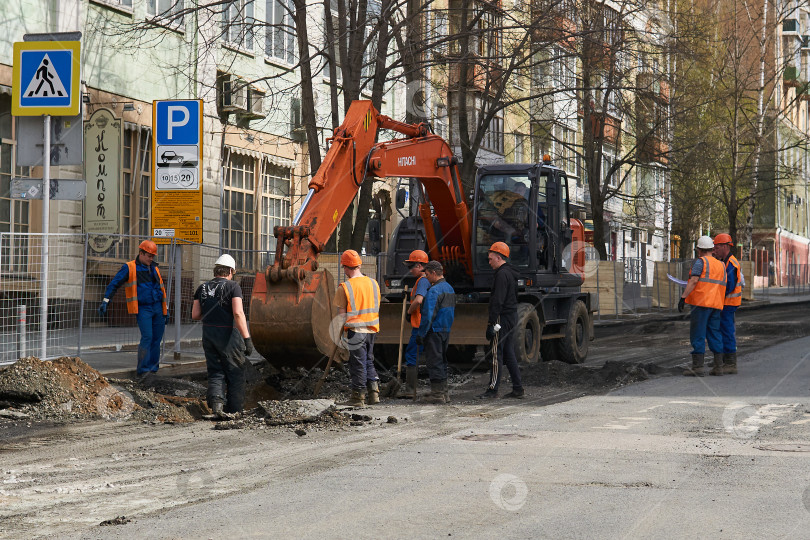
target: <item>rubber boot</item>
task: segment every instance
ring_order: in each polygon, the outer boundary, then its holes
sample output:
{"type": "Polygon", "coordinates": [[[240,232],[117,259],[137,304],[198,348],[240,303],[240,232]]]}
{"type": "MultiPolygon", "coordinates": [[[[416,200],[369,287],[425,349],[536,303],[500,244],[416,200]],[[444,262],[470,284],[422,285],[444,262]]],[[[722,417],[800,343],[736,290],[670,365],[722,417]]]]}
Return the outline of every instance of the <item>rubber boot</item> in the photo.
{"type": "Polygon", "coordinates": [[[692,354],[692,366],[686,369],[683,373],[684,376],[697,376],[702,377],[705,375],[704,368],[704,354],[692,354]]]}
{"type": "Polygon", "coordinates": [[[339,404],[339,405],[356,407],[359,408],[365,407],[365,399],[366,395],[365,391],[361,390],[357,390],[353,389],[350,398],[346,401],[339,404]]]}
{"type": "Polygon", "coordinates": [[[214,401],[211,407],[213,415],[218,418],[219,418],[223,417],[224,409],[224,403],[220,401],[214,401]]]}
{"type": "Polygon", "coordinates": [[[400,391],[397,397],[401,399],[417,399],[418,366],[406,366],[406,380],[405,385],[400,391]]]}
{"type": "Polygon", "coordinates": [[[738,374],[737,365],[737,352],[732,353],[725,353],[724,358],[723,370],[724,374],[738,374]]]}
{"type": "Polygon", "coordinates": [[[442,404],[446,403],[446,380],[444,381],[431,381],[431,392],[423,398],[422,402],[433,404],[442,404]]]}
{"type": "Polygon", "coordinates": [[[367,398],[366,402],[368,405],[372,405],[380,403],[379,392],[379,381],[367,381],[367,398]]]}
{"type": "Polygon", "coordinates": [[[714,359],[712,368],[709,375],[716,376],[722,376],[724,370],[723,365],[724,359],[723,361],[724,353],[714,353],[714,359]]]}

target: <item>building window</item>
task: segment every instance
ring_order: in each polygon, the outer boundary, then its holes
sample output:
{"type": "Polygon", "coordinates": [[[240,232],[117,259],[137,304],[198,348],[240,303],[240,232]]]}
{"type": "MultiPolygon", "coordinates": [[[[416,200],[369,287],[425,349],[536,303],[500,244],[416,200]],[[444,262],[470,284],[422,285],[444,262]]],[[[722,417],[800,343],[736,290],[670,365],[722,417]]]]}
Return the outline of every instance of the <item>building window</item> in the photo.
{"type": "Polygon", "coordinates": [[[223,11],[222,28],[222,37],[225,42],[248,51],[253,51],[253,45],[254,5],[253,0],[232,0],[225,3],[223,11]]]}
{"type": "Polygon", "coordinates": [[[514,136],[514,163],[523,163],[525,159],[524,154],[524,143],[525,137],[523,134],[515,133],[514,136]]]}
{"type": "Polygon", "coordinates": [[[266,56],[291,64],[295,64],[296,40],[295,27],[293,19],[295,8],[292,0],[268,0],[266,5],[268,26],[266,33],[266,43],[265,52],[266,56]]]}
{"type": "Polygon", "coordinates": [[[183,23],[183,18],[184,0],[147,0],[147,13],[151,16],[156,16],[164,19],[168,19],[172,24],[179,25],[183,23]]]}
{"type": "Polygon", "coordinates": [[[249,251],[254,249],[255,181],[254,159],[246,156],[231,154],[226,172],[224,198],[222,208],[222,243],[223,249],[230,252],[237,262],[237,266],[241,268],[253,266],[249,251]]]}
{"type": "MultiPolygon", "coordinates": [[[[29,202],[25,200],[12,200],[10,190],[12,177],[31,177],[31,167],[16,167],[15,144],[12,131],[11,102],[9,95],[0,95],[0,233],[29,233],[29,202]]],[[[11,236],[4,236],[2,244],[2,265],[0,269],[3,273],[16,272],[23,272],[27,271],[28,251],[28,241],[26,237],[15,237],[12,242],[11,236]]]]}
{"type": "Polygon", "coordinates": [[[557,165],[565,170],[569,176],[576,176],[576,134],[575,130],[564,127],[560,127],[559,148],[557,155],[558,162],[557,165]]]}
{"type": "Polygon", "coordinates": [[[503,119],[500,117],[494,117],[490,123],[481,143],[481,148],[502,154],[504,153],[503,119]]]}
{"type": "Polygon", "coordinates": [[[240,269],[261,269],[271,263],[277,243],[272,229],[278,225],[289,225],[291,221],[291,183],[292,171],[288,168],[272,165],[266,161],[260,166],[256,159],[231,152],[227,165],[221,217],[222,237],[222,248],[234,257],[240,269]],[[257,170],[261,174],[256,177],[257,170]]]}
{"type": "Polygon", "coordinates": [[[270,264],[276,248],[276,239],[273,233],[273,228],[278,225],[289,225],[291,221],[290,211],[291,201],[290,197],[291,175],[290,169],[267,164],[262,172],[262,182],[260,228],[260,247],[262,251],[267,250],[265,260],[259,261],[260,267],[270,264]]]}

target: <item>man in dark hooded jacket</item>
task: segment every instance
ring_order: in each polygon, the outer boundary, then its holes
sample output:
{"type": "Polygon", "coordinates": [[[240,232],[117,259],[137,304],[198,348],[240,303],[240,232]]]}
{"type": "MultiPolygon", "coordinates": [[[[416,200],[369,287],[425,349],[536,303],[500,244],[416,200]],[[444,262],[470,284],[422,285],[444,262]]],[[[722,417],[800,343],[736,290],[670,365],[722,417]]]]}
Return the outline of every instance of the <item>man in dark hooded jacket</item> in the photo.
{"type": "Polygon", "coordinates": [[[490,383],[486,391],[479,398],[496,398],[501,378],[502,366],[505,364],[509,372],[512,384],[512,391],[503,397],[523,399],[524,395],[517,359],[515,354],[513,337],[517,324],[517,280],[520,274],[507,261],[510,251],[508,246],[502,242],[496,242],[489,249],[488,260],[495,273],[489,303],[489,313],[486,337],[491,345],[492,363],[490,383]]]}

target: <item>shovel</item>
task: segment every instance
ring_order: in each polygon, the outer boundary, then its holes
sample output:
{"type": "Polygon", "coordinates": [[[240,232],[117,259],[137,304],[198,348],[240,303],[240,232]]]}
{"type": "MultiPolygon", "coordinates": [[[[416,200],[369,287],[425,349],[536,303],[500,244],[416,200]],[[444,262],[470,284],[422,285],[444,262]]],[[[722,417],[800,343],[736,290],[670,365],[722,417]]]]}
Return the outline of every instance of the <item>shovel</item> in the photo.
{"type": "MultiPolygon", "coordinates": [[[[329,358],[323,374],[317,383],[314,389],[313,394],[313,398],[317,398],[321,388],[326,379],[332,365],[339,351],[340,346],[336,344],[335,348],[329,358]]],[[[341,336],[339,340],[342,339],[342,329],[341,332],[341,336]]]]}
{"type": "Polygon", "coordinates": [[[402,349],[403,341],[408,289],[406,284],[404,291],[401,320],[399,341],[398,356],[397,369],[395,378],[390,379],[386,384],[381,394],[385,397],[396,397],[401,387],[400,377],[401,373],[402,357],[402,349]]]}

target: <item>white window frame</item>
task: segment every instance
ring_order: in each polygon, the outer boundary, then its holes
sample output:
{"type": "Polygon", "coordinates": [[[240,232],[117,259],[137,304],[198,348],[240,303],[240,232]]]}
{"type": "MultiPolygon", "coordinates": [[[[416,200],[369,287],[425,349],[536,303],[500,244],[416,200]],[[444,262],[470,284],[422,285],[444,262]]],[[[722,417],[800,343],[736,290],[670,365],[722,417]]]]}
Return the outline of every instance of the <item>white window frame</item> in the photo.
{"type": "Polygon", "coordinates": [[[223,8],[221,22],[221,36],[224,42],[238,49],[253,52],[255,44],[255,33],[253,27],[255,22],[254,15],[254,0],[232,0],[223,4],[223,8]]]}
{"type": "Polygon", "coordinates": [[[295,8],[292,0],[266,0],[266,12],[267,25],[265,39],[265,56],[270,59],[292,65],[297,62],[297,42],[293,15],[295,8]]]}

